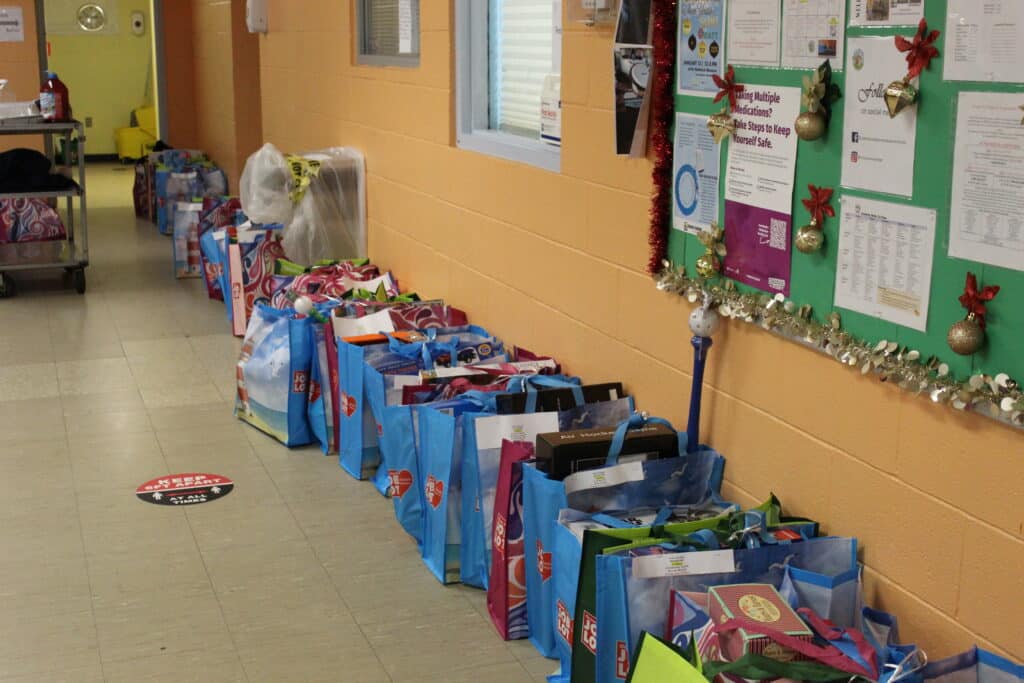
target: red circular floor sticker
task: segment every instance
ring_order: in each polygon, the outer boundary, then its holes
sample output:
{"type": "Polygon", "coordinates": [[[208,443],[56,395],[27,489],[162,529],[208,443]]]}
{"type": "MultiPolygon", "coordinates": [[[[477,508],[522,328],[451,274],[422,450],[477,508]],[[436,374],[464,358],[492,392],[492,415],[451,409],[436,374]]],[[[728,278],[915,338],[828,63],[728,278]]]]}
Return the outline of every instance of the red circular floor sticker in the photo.
{"type": "Polygon", "coordinates": [[[201,473],[185,473],[164,476],[146,482],[137,488],[136,494],[139,499],[148,503],[171,506],[184,506],[201,504],[213,501],[225,496],[233,490],[234,484],[229,478],[220,475],[201,473]]]}

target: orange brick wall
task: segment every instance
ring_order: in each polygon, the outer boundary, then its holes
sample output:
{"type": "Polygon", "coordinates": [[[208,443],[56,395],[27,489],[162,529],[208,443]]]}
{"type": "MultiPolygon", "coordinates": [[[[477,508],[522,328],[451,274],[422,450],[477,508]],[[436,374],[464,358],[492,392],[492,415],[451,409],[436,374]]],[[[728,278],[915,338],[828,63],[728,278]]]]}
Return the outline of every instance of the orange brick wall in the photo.
{"type": "Polygon", "coordinates": [[[170,144],[179,147],[199,148],[226,170],[231,187],[237,191],[238,180],[247,157],[262,144],[262,121],[260,105],[258,36],[247,32],[245,25],[245,0],[172,0],[164,3],[168,98],[170,102],[170,144]]]}
{"type": "MultiPolygon", "coordinates": [[[[25,36],[24,42],[0,42],[0,78],[5,78],[9,80],[8,88],[13,91],[19,101],[30,101],[38,98],[42,77],[41,68],[39,64],[34,0],[13,0],[3,4],[9,7],[22,7],[25,36]]],[[[0,136],[0,151],[21,147],[26,147],[43,150],[43,137],[38,136],[0,136]]],[[[73,92],[71,98],[73,106],[73,92]]]]}
{"type": "MultiPolygon", "coordinates": [[[[609,33],[567,25],[563,48],[564,142],[560,175],[460,150],[453,147],[451,5],[441,0],[422,0],[422,65],[415,69],[354,66],[351,1],[270,0],[270,34],[260,40],[263,134],[289,152],[336,145],[355,145],[367,154],[370,256],[399,275],[406,287],[465,308],[479,322],[511,342],[558,356],[572,372],[594,381],[624,379],[644,409],[684,425],[689,394],[691,354],[685,302],[657,292],[644,274],[650,162],[614,157],[609,33]]],[[[703,435],[728,458],[726,494],[740,503],[755,503],[775,491],[791,513],[818,517],[829,532],[861,538],[869,601],[900,614],[906,636],[926,647],[934,659],[976,643],[1024,659],[1024,435],[987,421],[942,410],[848,371],[825,357],[741,324],[729,324],[716,339],[708,370],[703,435]]]]}

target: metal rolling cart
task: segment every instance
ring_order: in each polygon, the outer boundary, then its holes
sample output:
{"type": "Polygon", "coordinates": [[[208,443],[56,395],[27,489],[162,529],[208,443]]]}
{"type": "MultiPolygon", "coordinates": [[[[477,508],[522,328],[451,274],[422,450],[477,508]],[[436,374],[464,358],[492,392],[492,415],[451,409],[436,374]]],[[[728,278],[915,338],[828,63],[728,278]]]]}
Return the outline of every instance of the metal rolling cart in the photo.
{"type": "Polygon", "coordinates": [[[15,271],[45,269],[63,269],[68,273],[77,292],[83,295],[86,289],[85,268],[88,264],[88,244],[85,167],[85,138],[83,124],[77,121],[47,122],[41,118],[0,120],[0,135],[44,135],[45,151],[53,164],[55,172],[63,173],[77,182],[77,186],[61,190],[30,192],[0,192],[0,200],[15,199],[66,199],[65,229],[67,238],[61,240],[0,244],[0,297],[14,296],[15,284],[9,273],[15,271]],[[63,140],[61,161],[57,163],[55,139],[63,140]],[[77,179],[70,174],[77,167],[77,179]],[[76,201],[79,215],[76,221],[76,201]]]}

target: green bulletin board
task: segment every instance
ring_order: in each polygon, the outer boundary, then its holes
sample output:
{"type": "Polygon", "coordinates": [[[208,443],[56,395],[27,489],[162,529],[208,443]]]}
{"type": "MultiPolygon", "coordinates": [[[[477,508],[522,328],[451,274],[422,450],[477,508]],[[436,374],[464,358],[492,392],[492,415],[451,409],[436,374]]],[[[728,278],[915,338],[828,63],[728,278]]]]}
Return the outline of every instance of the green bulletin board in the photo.
{"type": "MultiPolygon", "coordinates": [[[[936,44],[941,53],[921,76],[913,198],[908,199],[841,187],[841,159],[844,130],[843,99],[836,103],[827,136],[814,142],[799,140],[793,203],[793,232],[811,220],[800,200],[807,195],[807,184],[835,188],[832,204],[838,215],[825,221],[825,246],[816,254],[804,254],[793,248],[790,299],[799,305],[812,305],[815,319],[822,321],[832,311],[840,224],[840,197],[851,195],[930,208],[937,211],[935,246],[927,334],[845,309],[839,309],[844,329],[867,341],[891,340],[920,351],[923,357],[939,356],[959,378],[975,373],[995,374],[1004,372],[1024,382],[1024,272],[948,257],[950,209],[958,94],[965,91],[1020,92],[1024,106],[1024,85],[943,81],[943,58],[945,52],[947,0],[926,0],[925,14],[929,28],[944,31],[936,44]],[[989,306],[986,345],[973,356],[958,356],[946,345],[948,328],[967,314],[958,302],[968,271],[976,273],[980,285],[999,285],[1002,291],[989,306]]],[[[741,84],[801,87],[803,77],[811,74],[811,70],[735,66],[736,81],[741,84]]],[[[705,251],[697,237],[673,229],[669,241],[669,259],[693,272],[696,259],[705,251]]],[[[675,111],[709,116],[722,110],[711,98],[676,95],[675,111]]],[[[913,36],[917,27],[847,27],[846,36],[913,36]]],[[[724,180],[729,141],[721,144],[722,175],[719,186],[719,211],[724,218],[724,180]]],[[[838,84],[846,98],[845,70],[834,71],[833,82],[838,84]]],[[[901,79],[904,73],[893,73],[892,80],[901,79]]],[[[737,283],[741,291],[757,291],[737,283]]]]}

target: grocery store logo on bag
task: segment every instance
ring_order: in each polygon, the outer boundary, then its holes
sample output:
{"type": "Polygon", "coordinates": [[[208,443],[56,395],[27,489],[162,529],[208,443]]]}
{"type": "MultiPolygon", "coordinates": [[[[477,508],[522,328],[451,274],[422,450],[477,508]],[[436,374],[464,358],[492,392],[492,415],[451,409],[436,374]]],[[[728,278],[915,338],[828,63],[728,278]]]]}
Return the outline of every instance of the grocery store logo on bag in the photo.
{"type": "Polygon", "coordinates": [[[628,676],[630,663],[628,650],[624,641],[617,641],[616,652],[616,679],[626,680],[628,676]]]}
{"type": "Polygon", "coordinates": [[[588,611],[584,610],[581,638],[581,642],[590,652],[596,656],[597,634],[597,621],[595,616],[588,611]]]}
{"type": "Polygon", "coordinates": [[[503,558],[505,554],[505,544],[506,524],[505,515],[499,513],[495,518],[494,524],[492,546],[503,558]]]}
{"type": "Polygon", "coordinates": [[[444,485],[442,481],[437,479],[433,475],[429,475],[426,481],[426,486],[425,490],[427,501],[432,507],[436,509],[440,507],[443,497],[444,485]]]}
{"type": "Polygon", "coordinates": [[[552,570],[551,566],[552,556],[550,552],[545,552],[542,544],[540,540],[537,541],[537,569],[543,583],[550,579],[552,570]]]}
{"type": "Polygon", "coordinates": [[[410,471],[406,470],[393,470],[388,470],[389,485],[388,492],[391,497],[401,499],[408,491],[412,485],[412,475],[410,471]]]}
{"type": "Polygon", "coordinates": [[[292,389],[293,393],[306,393],[309,387],[308,376],[308,372],[304,371],[295,371],[293,374],[293,380],[292,389]]]}
{"type": "Polygon", "coordinates": [[[354,397],[344,393],[342,393],[340,397],[342,410],[345,416],[352,417],[356,411],[357,403],[354,397]]]}
{"type": "Polygon", "coordinates": [[[557,602],[557,625],[558,633],[562,638],[571,648],[572,644],[573,630],[573,621],[564,602],[560,598],[557,602]]]}

